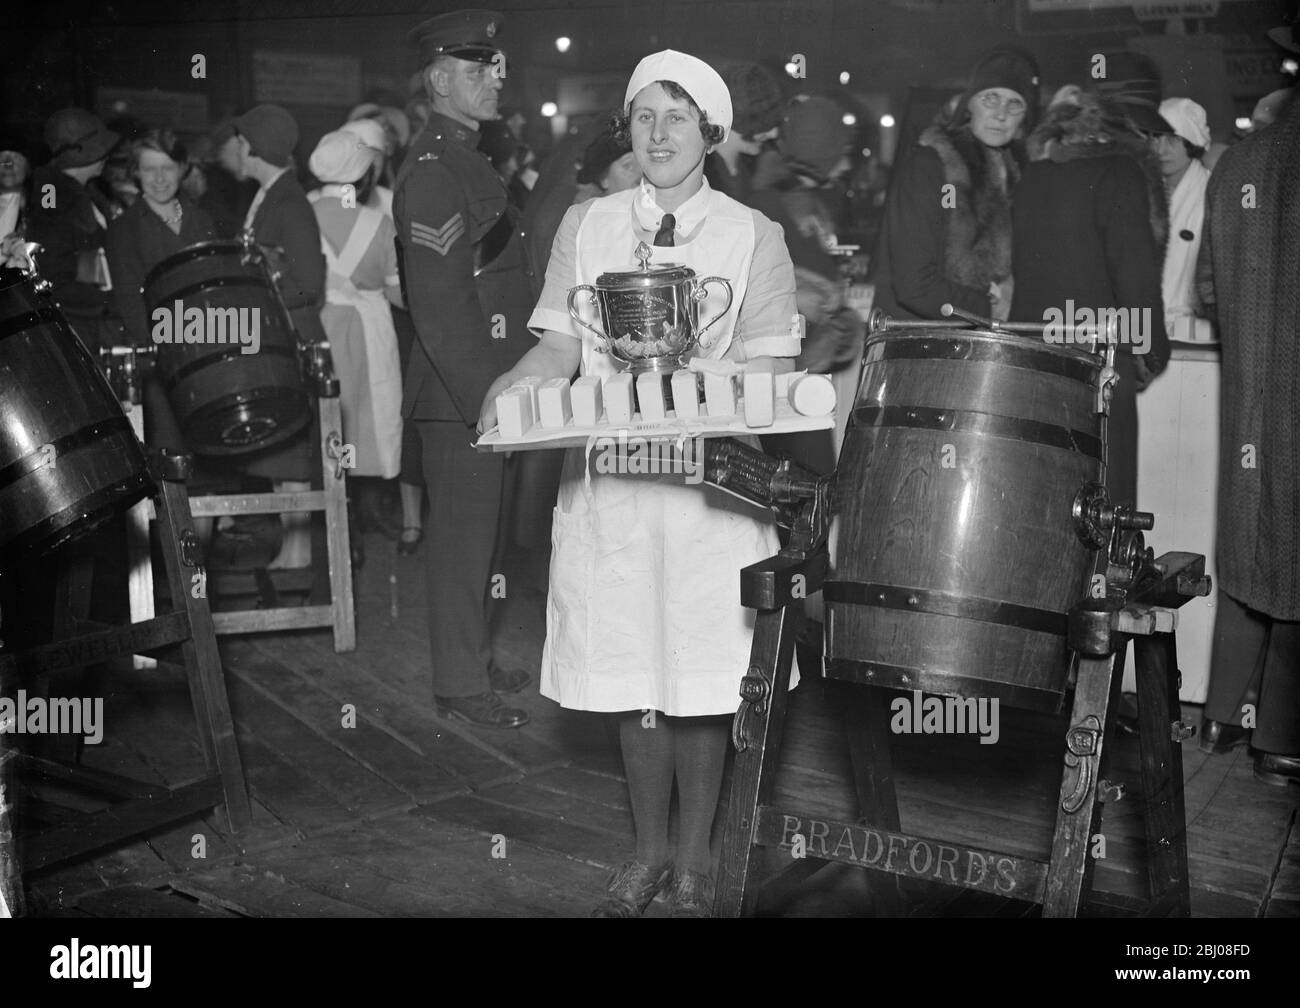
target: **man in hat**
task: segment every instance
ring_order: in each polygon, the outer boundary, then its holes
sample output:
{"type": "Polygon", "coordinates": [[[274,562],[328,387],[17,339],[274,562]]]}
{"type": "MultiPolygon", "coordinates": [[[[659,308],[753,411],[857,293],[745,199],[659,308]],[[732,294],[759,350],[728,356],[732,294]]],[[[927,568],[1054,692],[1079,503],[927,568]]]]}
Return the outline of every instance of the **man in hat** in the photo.
{"type": "Polygon", "coordinates": [[[493,577],[504,474],[501,455],[478,453],[471,447],[483,397],[493,380],[531,344],[526,327],[531,306],[530,283],[522,244],[503,184],[479,149],[479,123],[495,119],[507,62],[496,41],[502,18],[495,11],[469,10],[438,15],[410,33],[419,50],[423,82],[432,110],[426,127],[410,146],[396,183],[393,204],[404,290],[417,333],[405,380],[403,414],[418,436],[429,498],[428,547],[429,627],[435,705],[440,714],[482,727],[514,728],[528,722],[526,711],[505,706],[493,690],[519,690],[529,682],[528,674],[495,665],[488,614],[489,587],[499,599],[502,579],[493,577]]]}
{"type": "MultiPolygon", "coordinates": [[[[291,155],[298,138],[298,126],[292,115],[280,106],[266,104],[257,106],[236,118],[233,124],[237,139],[235,153],[238,178],[257,181],[259,188],[245,216],[242,228],[251,230],[258,244],[273,250],[279,290],[301,342],[317,344],[326,340],[319,314],[325,298],[326,269],[315,214],[291,166],[291,155]]],[[[254,456],[247,469],[248,473],[274,479],[276,492],[302,492],[310,489],[314,443],[310,428],[284,446],[254,456]]],[[[303,513],[287,513],[280,516],[286,534],[279,554],[270,564],[271,568],[302,568],[311,560],[310,515],[303,513]]]]}
{"type": "Polygon", "coordinates": [[[45,140],[53,155],[51,163],[33,172],[27,216],[27,239],[44,247],[37,263],[41,275],[53,285],[53,296],[68,320],[92,352],[113,342],[109,319],[111,281],[104,249],[110,209],[88,184],[102,172],[109,153],[118,144],[119,135],[107,129],[97,116],[76,107],[56,111],[45,123],[45,140]]]}
{"type": "MultiPolygon", "coordinates": [[[[1217,754],[1248,743],[1255,749],[1255,777],[1277,787],[1300,781],[1300,528],[1300,440],[1295,436],[1300,421],[1300,306],[1294,279],[1300,274],[1300,244],[1293,239],[1300,226],[1300,103],[1293,103],[1273,125],[1244,139],[1224,153],[1209,180],[1205,224],[1196,282],[1202,303],[1217,321],[1222,353],[1217,545],[1219,600],[1200,749],[1217,754]]],[[[1290,52],[1300,53],[1300,29],[1274,29],[1269,36],[1290,52]]]]}
{"type": "Polygon", "coordinates": [[[1205,110],[1189,98],[1169,98],[1159,105],[1159,115],[1173,127],[1173,132],[1158,134],[1153,138],[1153,148],[1160,164],[1170,202],[1170,226],[1162,277],[1162,294],[1165,310],[1165,322],[1170,340],[1208,341],[1212,335],[1208,320],[1196,318],[1195,271],[1205,211],[1205,194],[1211,174],[1202,161],[1211,141],[1205,110]]]}

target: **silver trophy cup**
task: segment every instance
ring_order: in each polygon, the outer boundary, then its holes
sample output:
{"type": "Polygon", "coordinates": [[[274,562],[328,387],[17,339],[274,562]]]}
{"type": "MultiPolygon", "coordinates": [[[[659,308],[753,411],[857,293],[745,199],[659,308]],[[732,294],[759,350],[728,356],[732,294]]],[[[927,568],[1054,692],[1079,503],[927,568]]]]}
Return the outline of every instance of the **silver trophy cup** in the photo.
{"type": "Polygon", "coordinates": [[[601,274],[595,284],[581,284],[569,290],[568,309],[572,319],[595,335],[597,351],[609,353],[622,368],[636,373],[670,371],[685,365],[692,356],[709,349],[713,341],[703,342],[704,334],[730,309],[734,295],[730,283],[722,277],[697,278],[693,269],[679,265],[649,266],[651,248],[643,242],[635,249],[640,269],[601,274]],[[718,283],[726,289],[726,306],[704,325],[699,324],[699,305],[707,296],[707,285],[718,283]],[[589,303],[597,307],[603,331],[582,319],[575,302],[580,292],[587,292],[589,303]]]}

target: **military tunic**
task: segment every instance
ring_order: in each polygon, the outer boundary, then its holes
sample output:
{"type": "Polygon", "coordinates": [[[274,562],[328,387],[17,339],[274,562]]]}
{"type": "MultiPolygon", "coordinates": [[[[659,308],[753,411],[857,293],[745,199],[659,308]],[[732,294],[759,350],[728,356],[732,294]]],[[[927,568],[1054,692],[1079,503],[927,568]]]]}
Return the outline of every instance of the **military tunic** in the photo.
{"type": "Polygon", "coordinates": [[[492,382],[515,363],[534,342],[525,327],[531,310],[530,283],[523,246],[504,186],[478,148],[478,132],[435,112],[409,149],[395,185],[393,207],[404,294],[417,332],[404,381],[403,414],[419,439],[430,508],[426,550],[429,597],[428,619],[435,695],[452,699],[487,692],[492,650],[485,602],[501,510],[503,463],[500,455],[480,454],[470,447],[483,400],[492,382]]]}

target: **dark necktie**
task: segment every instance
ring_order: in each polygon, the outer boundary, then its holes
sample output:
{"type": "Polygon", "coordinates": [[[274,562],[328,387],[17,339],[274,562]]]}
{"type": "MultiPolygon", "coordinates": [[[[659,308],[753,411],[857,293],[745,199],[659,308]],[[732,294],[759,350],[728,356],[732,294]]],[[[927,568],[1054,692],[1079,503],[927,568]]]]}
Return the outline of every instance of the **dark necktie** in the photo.
{"type": "Polygon", "coordinates": [[[673,214],[667,213],[661,218],[661,225],[654,238],[654,246],[674,246],[674,231],[676,222],[673,214]]]}

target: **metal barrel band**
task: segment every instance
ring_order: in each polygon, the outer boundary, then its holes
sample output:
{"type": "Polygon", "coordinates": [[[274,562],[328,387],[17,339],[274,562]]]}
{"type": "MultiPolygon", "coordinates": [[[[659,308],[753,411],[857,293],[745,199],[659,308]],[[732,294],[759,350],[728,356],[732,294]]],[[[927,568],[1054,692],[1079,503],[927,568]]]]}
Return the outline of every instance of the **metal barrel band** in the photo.
{"type": "Polygon", "coordinates": [[[76,450],[87,446],[106,436],[123,433],[134,441],[136,437],[126,416],[119,416],[84,426],[24,455],[0,469],[0,491],[31,473],[51,465],[51,453],[48,449],[52,446],[52,455],[55,460],[76,450]]]}
{"type": "MultiPolygon", "coordinates": [[[[235,287],[264,287],[262,278],[255,276],[239,275],[230,277],[211,277],[168,292],[165,296],[160,296],[158,303],[152,306],[155,311],[159,307],[165,307],[176,301],[185,301],[192,296],[213,289],[235,287]]],[[[210,306],[216,308],[223,308],[227,306],[210,306]]],[[[199,307],[192,304],[186,307],[199,307]]]]}
{"type": "MultiPolygon", "coordinates": [[[[219,353],[210,354],[179,367],[165,382],[165,387],[169,391],[182,381],[211,366],[233,359],[240,359],[248,356],[238,344],[233,344],[226,350],[219,353]]],[[[259,355],[275,355],[297,359],[297,353],[293,348],[274,345],[262,345],[258,351],[259,355]]]]}
{"type": "Polygon", "coordinates": [[[1103,445],[1100,437],[1078,430],[1023,418],[965,410],[905,405],[887,406],[856,406],[853,415],[854,423],[867,427],[897,427],[923,429],[988,436],[1021,441],[1082,454],[1097,461],[1103,461],[1103,445]]]}
{"type": "Polygon", "coordinates": [[[825,602],[925,613],[992,623],[1035,632],[1065,636],[1067,629],[1067,614],[993,599],[919,588],[846,580],[828,580],[822,588],[825,602]]]}
{"type": "Polygon", "coordinates": [[[1036,349],[963,339],[960,330],[951,334],[935,335],[932,339],[920,340],[915,338],[879,340],[876,346],[869,347],[866,365],[885,360],[912,360],[916,359],[957,360],[972,363],[987,363],[1064,377],[1089,385],[1093,384],[1098,366],[1076,358],[1042,349],[1036,349]]]}
{"type": "Polygon", "coordinates": [[[55,307],[49,306],[4,319],[0,323],[0,341],[41,324],[64,327],[68,325],[65,317],[55,307]]]}

